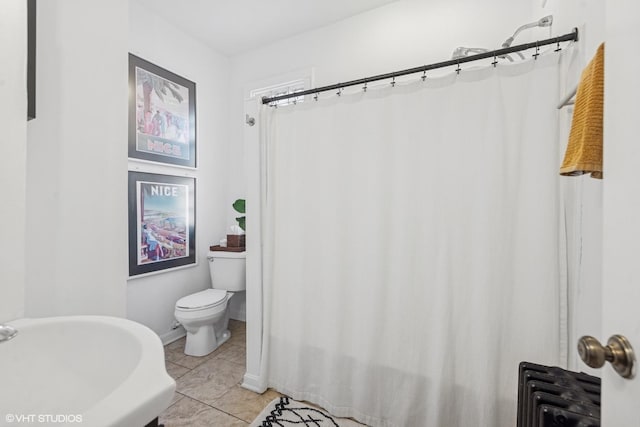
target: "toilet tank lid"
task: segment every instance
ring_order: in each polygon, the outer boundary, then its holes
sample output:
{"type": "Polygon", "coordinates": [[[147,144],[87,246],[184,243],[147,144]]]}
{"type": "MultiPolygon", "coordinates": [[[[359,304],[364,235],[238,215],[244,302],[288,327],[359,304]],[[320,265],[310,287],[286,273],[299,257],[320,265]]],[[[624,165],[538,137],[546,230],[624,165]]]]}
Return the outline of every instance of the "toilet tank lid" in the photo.
{"type": "Polygon", "coordinates": [[[191,309],[200,308],[217,305],[225,300],[227,293],[227,291],[219,289],[209,289],[189,295],[188,295],[178,300],[176,306],[179,308],[191,309]]]}
{"type": "Polygon", "coordinates": [[[209,251],[208,254],[208,258],[246,258],[246,251],[241,252],[223,251],[209,251]]]}

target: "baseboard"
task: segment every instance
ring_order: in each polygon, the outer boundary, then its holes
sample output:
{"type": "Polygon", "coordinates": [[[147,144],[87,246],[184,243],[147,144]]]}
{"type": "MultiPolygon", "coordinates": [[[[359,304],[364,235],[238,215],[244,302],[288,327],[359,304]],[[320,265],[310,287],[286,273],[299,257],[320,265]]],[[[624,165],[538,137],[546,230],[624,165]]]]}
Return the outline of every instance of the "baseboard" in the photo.
{"type": "Polygon", "coordinates": [[[231,309],[229,314],[230,318],[236,320],[246,322],[246,314],[245,305],[242,305],[242,307],[238,309],[231,311],[231,309]]]}
{"type": "Polygon", "coordinates": [[[241,387],[260,394],[264,393],[268,389],[265,387],[260,385],[260,381],[258,376],[252,375],[254,374],[245,373],[241,387]]]}
{"type": "Polygon", "coordinates": [[[185,336],[186,332],[183,327],[179,327],[177,328],[172,330],[164,334],[160,335],[160,338],[164,346],[179,339],[185,336]]]}

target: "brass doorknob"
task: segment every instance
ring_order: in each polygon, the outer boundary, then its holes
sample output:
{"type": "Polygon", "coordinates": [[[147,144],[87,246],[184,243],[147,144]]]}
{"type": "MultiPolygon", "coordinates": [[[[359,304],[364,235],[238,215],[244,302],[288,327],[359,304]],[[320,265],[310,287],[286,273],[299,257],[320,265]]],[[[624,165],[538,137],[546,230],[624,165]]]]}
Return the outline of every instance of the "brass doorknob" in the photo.
{"type": "Polygon", "coordinates": [[[603,346],[596,338],[589,336],[583,336],[578,342],[578,352],[584,363],[593,368],[599,368],[603,366],[606,361],[610,362],[616,372],[624,378],[630,379],[635,376],[635,356],[633,348],[627,339],[621,335],[613,335],[608,339],[607,346],[603,346]]]}

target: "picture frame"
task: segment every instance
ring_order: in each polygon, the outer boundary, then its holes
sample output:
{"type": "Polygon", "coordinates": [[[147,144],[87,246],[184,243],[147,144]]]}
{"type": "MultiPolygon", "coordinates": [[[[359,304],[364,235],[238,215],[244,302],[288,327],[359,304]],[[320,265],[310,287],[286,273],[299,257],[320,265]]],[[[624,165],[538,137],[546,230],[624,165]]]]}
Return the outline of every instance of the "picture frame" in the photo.
{"type": "Polygon", "coordinates": [[[128,171],[128,215],[129,277],[133,277],[196,264],[196,245],[195,200],[196,178],[135,171],[128,171]]]}
{"type": "Polygon", "coordinates": [[[32,120],[36,118],[36,38],[37,34],[36,30],[37,22],[37,5],[36,0],[27,0],[27,120],[32,120]]]}
{"type": "Polygon", "coordinates": [[[128,155],[130,159],[153,162],[196,169],[197,165],[196,118],[196,84],[191,81],[130,53],[129,58],[129,112],[128,155]]]}

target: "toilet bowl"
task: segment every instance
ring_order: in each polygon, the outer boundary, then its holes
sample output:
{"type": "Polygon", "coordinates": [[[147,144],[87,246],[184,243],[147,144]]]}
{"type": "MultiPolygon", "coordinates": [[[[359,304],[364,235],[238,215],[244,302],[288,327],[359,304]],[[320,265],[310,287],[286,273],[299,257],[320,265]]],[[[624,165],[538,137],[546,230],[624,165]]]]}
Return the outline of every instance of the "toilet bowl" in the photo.
{"type": "Polygon", "coordinates": [[[187,338],[185,346],[185,354],[193,356],[203,356],[208,354],[231,337],[228,328],[228,300],[234,295],[223,290],[209,289],[181,298],[176,304],[174,316],[187,332],[187,338]]]}
{"type": "Polygon", "coordinates": [[[181,298],[176,302],[174,315],[177,321],[185,328],[187,335],[184,353],[191,356],[204,356],[212,352],[229,339],[231,334],[228,329],[229,313],[229,301],[233,296],[235,292],[246,290],[245,257],[245,252],[236,252],[210,251],[208,257],[212,288],[201,291],[181,298]]]}

